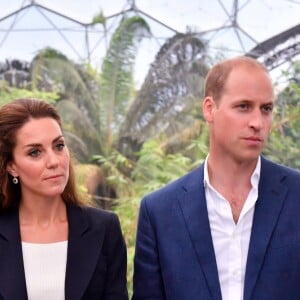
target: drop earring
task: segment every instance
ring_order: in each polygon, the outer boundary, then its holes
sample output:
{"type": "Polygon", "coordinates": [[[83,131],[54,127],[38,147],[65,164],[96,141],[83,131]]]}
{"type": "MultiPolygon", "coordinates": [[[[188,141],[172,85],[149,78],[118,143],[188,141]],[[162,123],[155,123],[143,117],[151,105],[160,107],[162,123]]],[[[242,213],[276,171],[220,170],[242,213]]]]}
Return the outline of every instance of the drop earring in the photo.
{"type": "Polygon", "coordinates": [[[12,181],[14,184],[18,184],[18,182],[19,182],[17,177],[13,177],[12,181]]]}

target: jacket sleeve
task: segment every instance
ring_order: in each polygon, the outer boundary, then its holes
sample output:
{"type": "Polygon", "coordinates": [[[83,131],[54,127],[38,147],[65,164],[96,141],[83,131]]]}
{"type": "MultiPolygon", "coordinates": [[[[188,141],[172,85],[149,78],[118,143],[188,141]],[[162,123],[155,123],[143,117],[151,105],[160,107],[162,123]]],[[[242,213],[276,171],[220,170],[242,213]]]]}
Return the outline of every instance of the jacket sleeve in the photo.
{"type": "Polygon", "coordinates": [[[158,248],[155,231],[151,220],[147,206],[146,198],[144,198],[141,203],[139,214],[137,231],[134,264],[133,291],[133,296],[132,300],[142,300],[149,299],[153,300],[157,299],[161,300],[166,299],[164,290],[159,257],[158,248]]]}
{"type": "Polygon", "coordinates": [[[107,275],[105,283],[105,289],[101,299],[106,300],[128,300],[127,283],[126,277],[127,273],[127,251],[125,242],[122,233],[120,223],[118,217],[114,214],[110,214],[112,215],[110,223],[106,235],[106,241],[103,243],[107,243],[107,247],[108,263],[107,275]]]}

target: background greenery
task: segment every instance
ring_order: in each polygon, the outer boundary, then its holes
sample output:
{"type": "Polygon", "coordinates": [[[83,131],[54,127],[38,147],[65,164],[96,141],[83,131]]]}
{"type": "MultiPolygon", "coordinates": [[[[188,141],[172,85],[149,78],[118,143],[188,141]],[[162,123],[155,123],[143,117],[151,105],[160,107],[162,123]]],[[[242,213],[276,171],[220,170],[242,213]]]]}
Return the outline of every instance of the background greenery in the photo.
{"type": "MultiPolygon", "coordinates": [[[[201,102],[204,78],[210,66],[223,56],[211,57],[203,42],[192,34],[176,34],[165,43],[157,54],[141,87],[137,90],[134,84],[133,69],[141,38],[141,32],[150,32],[150,26],[140,17],[135,16],[122,19],[110,42],[101,70],[95,70],[89,65],[76,63],[70,60],[62,53],[50,48],[40,50],[30,63],[27,71],[16,68],[14,74],[15,78],[3,76],[0,86],[0,105],[21,97],[39,98],[54,104],[61,115],[67,142],[74,156],[79,189],[87,201],[92,200],[105,209],[113,210],[119,215],[128,250],[128,284],[130,295],[132,292],[132,277],[136,224],[140,200],[146,194],[159,188],[196,167],[204,160],[208,149],[208,133],[201,112],[201,102]]],[[[273,133],[264,153],[269,158],[292,167],[300,168],[299,138],[300,114],[299,104],[300,96],[300,63],[296,62],[290,70],[282,74],[284,84],[275,85],[278,99],[274,115],[273,133]]],[[[95,18],[94,22],[105,22],[102,18],[95,18]]]]}

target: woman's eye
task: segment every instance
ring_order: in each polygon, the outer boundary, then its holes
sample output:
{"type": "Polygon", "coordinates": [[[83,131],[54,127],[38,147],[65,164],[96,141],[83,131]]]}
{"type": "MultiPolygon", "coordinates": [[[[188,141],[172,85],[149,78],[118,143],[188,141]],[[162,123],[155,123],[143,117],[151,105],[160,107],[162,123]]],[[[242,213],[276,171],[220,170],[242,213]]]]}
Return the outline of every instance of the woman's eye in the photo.
{"type": "Polygon", "coordinates": [[[56,145],[56,149],[60,151],[64,149],[65,145],[64,143],[59,143],[57,144],[56,145]]]}
{"type": "Polygon", "coordinates": [[[29,156],[34,157],[38,157],[40,155],[41,151],[37,149],[35,150],[33,150],[29,152],[29,156]]]}

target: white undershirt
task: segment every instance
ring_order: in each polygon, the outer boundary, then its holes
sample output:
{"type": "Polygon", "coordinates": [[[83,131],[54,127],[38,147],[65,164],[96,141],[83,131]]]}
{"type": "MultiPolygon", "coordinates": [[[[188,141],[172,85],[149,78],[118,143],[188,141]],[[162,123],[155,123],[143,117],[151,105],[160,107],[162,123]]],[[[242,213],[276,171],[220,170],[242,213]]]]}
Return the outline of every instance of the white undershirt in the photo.
{"type": "Polygon", "coordinates": [[[226,199],[212,187],[209,181],[207,166],[207,160],[206,158],[204,169],[204,181],[205,193],[207,204],[208,214],[216,259],[222,296],[223,300],[243,300],[244,282],[247,258],[250,238],[253,220],[254,210],[258,195],[258,186],[260,174],[261,160],[259,157],[256,167],[251,177],[251,183],[252,187],[245,202],[238,220],[237,225],[234,221],[230,205],[226,199]]]}
{"type": "Polygon", "coordinates": [[[65,300],[65,276],[67,257],[67,241],[42,244],[22,242],[23,259],[24,263],[26,283],[28,300],[65,300]]]}

